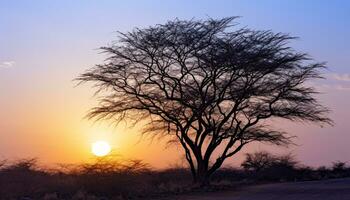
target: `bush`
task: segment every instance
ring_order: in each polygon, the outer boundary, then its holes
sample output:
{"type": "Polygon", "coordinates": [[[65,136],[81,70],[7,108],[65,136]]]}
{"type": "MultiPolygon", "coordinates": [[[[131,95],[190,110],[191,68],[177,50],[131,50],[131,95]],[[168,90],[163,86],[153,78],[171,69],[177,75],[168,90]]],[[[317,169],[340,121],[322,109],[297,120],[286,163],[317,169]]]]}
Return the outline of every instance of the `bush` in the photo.
{"type": "Polygon", "coordinates": [[[268,168],[270,165],[271,167],[272,162],[274,162],[276,158],[272,155],[267,152],[257,152],[253,153],[247,153],[246,156],[245,161],[240,165],[246,170],[248,170],[256,172],[260,171],[260,170],[268,168]]]}
{"type": "Polygon", "coordinates": [[[332,174],[333,178],[338,178],[350,176],[350,169],[346,164],[346,162],[336,161],[337,162],[333,162],[332,169],[332,174]]]}
{"type": "Polygon", "coordinates": [[[293,155],[289,154],[281,156],[276,156],[271,154],[267,152],[257,152],[251,153],[246,154],[246,158],[241,166],[251,174],[251,179],[262,181],[286,181],[295,180],[297,175],[297,166],[298,162],[295,159],[293,155]]]}

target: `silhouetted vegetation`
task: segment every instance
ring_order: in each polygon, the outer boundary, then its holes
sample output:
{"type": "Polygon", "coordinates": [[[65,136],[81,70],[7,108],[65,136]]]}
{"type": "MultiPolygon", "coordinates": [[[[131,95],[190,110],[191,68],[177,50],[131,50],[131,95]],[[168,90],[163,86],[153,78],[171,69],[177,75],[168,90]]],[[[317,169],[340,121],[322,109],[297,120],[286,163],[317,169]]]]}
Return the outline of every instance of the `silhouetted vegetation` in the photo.
{"type": "Polygon", "coordinates": [[[139,160],[111,159],[107,157],[95,160],[93,163],[87,163],[76,165],[61,165],[55,169],[49,169],[39,168],[35,159],[22,160],[11,163],[3,161],[0,170],[0,195],[1,199],[23,198],[34,199],[86,199],[87,195],[91,199],[99,199],[102,197],[120,199],[127,199],[142,198],[156,196],[161,196],[165,194],[182,192],[191,189],[187,187],[191,181],[191,177],[189,171],[181,168],[158,171],[153,170],[146,164],[139,160]]]}
{"type": "MultiPolygon", "coordinates": [[[[13,162],[1,161],[0,170],[0,195],[1,199],[43,199],[47,200],[70,199],[116,199],[120,200],[127,199],[154,199],[166,196],[198,191],[203,189],[193,186],[192,181],[191,173],[189,169],[179,167],[160,170],[155,170],[146,164],[139,160],[112,159],[107,157],[98,159],[93,162],[77,165],[62,165],[55,169],[40,168],[35,159],[29,159],[13,162]]],[[[280,156],[274,155],[267,152],[256,152],[258,153],[247,154],[245,160],[242,164],[242,168],[222,168],[213,175],[211,187],[206,188],[207,191],[212,191],[235,188],[250,184],[256,184],[270,182],[319,180],[334,178],[350,177],[350,167],[344,162],[335,162],[331,167],[320,167],[316,169],[304,166],[297,162],[293,156],[289,154],[280,156]]]]}
{"type": "Polygon", "coordinates": [[[145,133],[161,137],[165,136],[182,146],[195,183],[204,186],[208,185],[212,174],[221,167],[226,159],[238,153],[244,145],[254,142],[262,142],[277,145],[289,145],[290,137],[284,132],[267,125],[266,121],[272,118],[326,124],[333,123],[327,116],[328,110],[318,102],[314,95],[318,91],[304,83],[310,80],[321,78],[320,69],[325,68],[324,63],[313,62],[308,55],[296,51],[287,44],[295,38],[286,34],[269,31],[260,31],[240,27],[233,23],[235,16],[221,19],[195,20],[175,20],[159,25],[120,34],[119,40],[108,47],[101,48],[108,57],[105,63],[96,66],[77,78],[82,82],[92,82],[101,98],[97,107],[93,108],[88,116],[97,119],[112,119],[117,123],[124,119],[133,124],[146,119],[145,133]]]}

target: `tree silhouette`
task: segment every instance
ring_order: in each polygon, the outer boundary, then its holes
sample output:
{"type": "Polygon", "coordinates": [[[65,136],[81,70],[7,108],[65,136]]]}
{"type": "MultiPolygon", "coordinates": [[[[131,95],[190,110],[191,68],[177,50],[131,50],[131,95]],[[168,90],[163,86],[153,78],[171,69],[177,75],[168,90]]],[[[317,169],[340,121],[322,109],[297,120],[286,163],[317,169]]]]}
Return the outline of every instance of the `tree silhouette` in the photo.
{"type": "Polygon", "coordinates": [[[264,152],[247,153],[245,159],[241,165],[245,170],[251,170],[255,172],[259,172],[260,170],[268,168],[271,164],[277,160],[276,157],[267,152],[262,151],[264,152]]]}
{"type": "Polygon", "coordinates": [[[94,67],[76,78],[82,82],[93,82],[98,94],[102,97],[98,106],[92,109],[88,116],[92,118],[120,120],[136,123],[143,120],[148,121],[143,132],[160,136],[168,135],[182,146],[195,182],[201,185],[209,184],[210,176],[222,165],[225,160],[240,151],[243,146],[254,141],[263,142],[279,145],[286,145],[290,143],[290,138],[286,133],[274,129],[267,124],[268,119],[279,118],[295,121],[306,121],[324,124],[333,123],[327,116],[328,110],[317,102],[313,95],[318,92],[303,83],[309,79],[320,78],[319,68],[324,68],[324,63],[314,63],[306,54],[295,52],[287,43],[294,38],[286,34],[240,28],[233,23],[234,17],[219,19],[209,19],[202,21],[192,20],[188,21],[176,20],[163,24],[120,34],[119,40],[111,46],[100,48],[109,56],[105,63],[94,67]]]}

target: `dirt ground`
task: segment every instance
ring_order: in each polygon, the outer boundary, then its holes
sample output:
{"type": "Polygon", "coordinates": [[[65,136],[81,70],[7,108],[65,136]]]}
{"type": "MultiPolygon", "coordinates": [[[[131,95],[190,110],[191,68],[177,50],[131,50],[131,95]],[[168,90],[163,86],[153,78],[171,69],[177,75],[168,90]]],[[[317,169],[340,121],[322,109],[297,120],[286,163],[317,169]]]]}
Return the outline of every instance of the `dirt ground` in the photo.
{"type": "Polygon", "coordinates": [[[283,183],[269,184],[254,186],[247,187],[236,191],[230,191],[214,193],[197,194],[181,196],[174,198],[174,200],[350,200],[350,178],[345,179],[338,179],[322,181],[297,182],[293,183],[283,183]]]}

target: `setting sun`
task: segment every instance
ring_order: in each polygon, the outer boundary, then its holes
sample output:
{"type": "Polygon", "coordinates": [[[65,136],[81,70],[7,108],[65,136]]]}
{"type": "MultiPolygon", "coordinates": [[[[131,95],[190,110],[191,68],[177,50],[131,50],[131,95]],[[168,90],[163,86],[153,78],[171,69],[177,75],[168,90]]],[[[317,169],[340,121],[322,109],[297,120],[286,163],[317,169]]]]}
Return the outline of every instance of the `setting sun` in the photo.
{"type": "Polygon", "coordinates": [[[111,149],[110,145],[107,142],[103,141],[97,141],[92,144],[92,152],[95,156],[99,156],[100,157],[105,156],[110,153],[111,149]]]}

